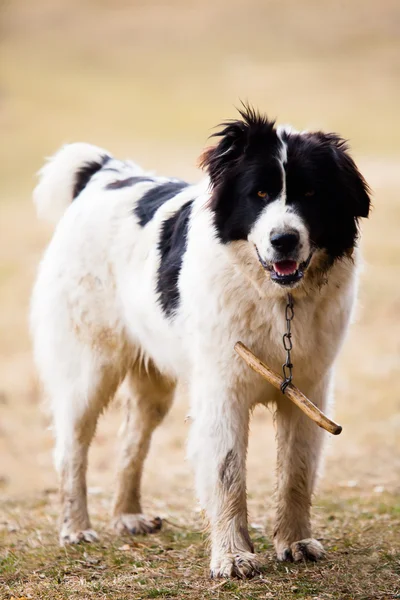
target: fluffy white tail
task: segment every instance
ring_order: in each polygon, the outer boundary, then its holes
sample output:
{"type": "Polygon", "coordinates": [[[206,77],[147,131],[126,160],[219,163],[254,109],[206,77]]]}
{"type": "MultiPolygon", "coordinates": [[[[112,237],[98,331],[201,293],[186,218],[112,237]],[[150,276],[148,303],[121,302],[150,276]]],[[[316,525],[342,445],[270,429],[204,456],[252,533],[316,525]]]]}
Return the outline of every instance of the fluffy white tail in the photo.
{"type": "Polygon", "coordinates": [[[55,223],[59,220],[68,207],[84,188],[94,174],[101,169],[110,156],[108,152],[95,146],[85,143],[75,143],[62,147],[44,166],[39,173],[39,182],[34,191],[33,198],[38,216],[55,223]]]}

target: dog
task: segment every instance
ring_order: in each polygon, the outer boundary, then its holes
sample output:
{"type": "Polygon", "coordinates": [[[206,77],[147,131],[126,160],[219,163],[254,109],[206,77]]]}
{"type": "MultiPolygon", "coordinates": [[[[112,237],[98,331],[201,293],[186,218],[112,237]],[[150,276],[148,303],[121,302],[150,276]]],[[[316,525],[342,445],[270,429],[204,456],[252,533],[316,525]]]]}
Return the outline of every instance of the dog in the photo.
{"type": "Polygon", "coordinates": [[[187,453],[194,466],[197,495],[210,525],[212,577],[252,577],[261,566],[249,536],[246,500],[246,457],[250,413],[257,403],[275,405],[277,449],[277,507],[274,542],[278,560],[319,560],[326,554],[321,543],[312,537],[310,521],[311,501],[325,434],[278,391],[249,369],[233,350],[239,339],[271,367],[280,370],[284,356],[282,336],[286,329],[285,310],[289,291],[296,307],[292,325],[294,382],[323,411],[332,404],[333,366],[350,321],[357,290],[359,219],[369,216],[370,190],[349,154],[345,140],[333,133],[297,131],[288,126],[279,126],[249,106],[243,106],[237,119],[220,124],[215,145],[206,149],[199,161],[207,176],[197,185],[148,173],[132,162],[120,162],[105,150],[81,142],[63,147],[43,168],[33,197],[40,215],[59,223],[42,260],[32,295],[31,322],[35,360],[51,406],[55,436],[55,463],[60,479],[62,509],[60,539],[62,544],[97,540],[89,519],[86,495],[87,454],[99,416],[124,380],[130,392],[113,513],[113,525],[117,532],[150,533],[161,528],[161,519],[143,515],[140,500],[141,473],[153,431],[170,409],[177,380],[185,381],[189,392],[191,424],[187,453]]]}

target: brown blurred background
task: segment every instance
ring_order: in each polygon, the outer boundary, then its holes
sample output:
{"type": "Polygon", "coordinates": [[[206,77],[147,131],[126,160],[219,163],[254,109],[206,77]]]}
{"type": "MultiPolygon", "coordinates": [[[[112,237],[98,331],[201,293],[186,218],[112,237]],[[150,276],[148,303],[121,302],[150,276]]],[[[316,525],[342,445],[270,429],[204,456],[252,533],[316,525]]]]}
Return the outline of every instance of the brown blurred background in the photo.
{"type": "MultiPolygon", "coordinates": [[[[36,220],[30,198],[36,173],[45,158],[65,142],[86,141],[99,144],[122,158],[130,158],[161,173],[197,179],[196,160],[216,123],[233,116],[240,99],[295,127],[334,130],[350,140],[354,155],[374,191],[374,211],[363,229],[364,270],[362,274],[358,316],[341,356],[338,367],[336,419],[344,426],[344,433],[329,444],[326,472],[333,478],[321,480],[322,490],[335,496],[343,488],[355,488],[359,494],[378,496],[386,490],[400,493],[400,327],[400,233],[399,171],[400,145],[400,5],[398,1],[269,0],[189,2],[77,0],[10,0],[0,4],[0,356],[0,493],[9,499],[56,486],[51,460],[52,441],[46,416],[40,409],[40,392],[35,379],[27,326],[29,295],[38,262],[52,231],[36,220]]],[[[184,462],[186,400],[181,398],[155,437],[145,481],[147,493],[157,500],[160,488],[168,505],[194,504],[189,466],[184,462]]],[[[258,410],[253,421],[249,460],[251,503],[270,495],[273,480],[274,436],[271,414],[258,410]]],[[[108,492],[113,478],[115,438],[120,416],[117,402],[102,419],[91,457],[90,487],[108,492]]]]}

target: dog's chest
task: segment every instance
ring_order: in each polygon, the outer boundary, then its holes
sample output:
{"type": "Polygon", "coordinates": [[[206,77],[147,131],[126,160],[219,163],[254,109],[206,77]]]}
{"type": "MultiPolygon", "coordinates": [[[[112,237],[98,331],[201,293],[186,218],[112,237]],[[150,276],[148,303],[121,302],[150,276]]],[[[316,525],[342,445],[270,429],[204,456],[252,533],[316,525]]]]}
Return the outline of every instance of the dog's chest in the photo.
{"type": "MultiPolygon", "coordinates": [[[[262,360],[277,372],[281,373],[283,364],[286,359],[286,352],[283,342],[283,335],[288,331],[286,317],[287,296],[283,296],[279,298],[255,298],[251,301],[237,297],[233,304],[225,307],[230,314],[231,322],[224,325],[231,332],[228,336],[230,346],[234,345],[235,341],[242,341],[262,360]]],[[[290,323],[291,339],[293,347],[291,354],[291,361],[293,362],[297,379],[312,380],[323,372],[332,362],[336,353],[337,343],[343,329],[337,315],[325,314],[324,303],[319,297],[294,301],[294,317],[290,323]]]]}
{"type": "MultiPolygon", "coordinates": [[[[288,331],[286,317],[286,300],[278,299],[268,299],[252,305],[247,312],[242,313],[246,317],[242,324],[242,335],[257,353],[272,365],[276,367],[284,362],[285,350],[283,344],[283,335],[288,331]]],[[[308,311],[298,310],[299,314],[295,316],[290,325],[293,345],[293,352],[299,361],[303,362],[310,353],[311,348],[315,345],[317,336],[315,328],[315,316],[314,311],[308,311]]]]}

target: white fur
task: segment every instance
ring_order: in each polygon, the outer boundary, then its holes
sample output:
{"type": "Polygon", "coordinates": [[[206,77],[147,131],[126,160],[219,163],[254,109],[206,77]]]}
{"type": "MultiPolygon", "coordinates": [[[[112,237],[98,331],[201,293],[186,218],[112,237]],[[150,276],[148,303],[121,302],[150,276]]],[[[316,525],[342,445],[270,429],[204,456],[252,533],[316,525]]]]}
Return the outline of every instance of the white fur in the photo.
{"type": "Polygon", "coordinates": [[[305,262],[310,254],[311,248],[308,231],[303,221],[295,212],[292,207],[287,206],[279,199],[269,203],[255,223],[250,233],[248,238],[257,248],[262,259],[267,263],[271,263],[274,259],[274,250],[271,244],[271,234],[276,234],[285,233],[285,231],[297,231],[300,237],[300,251],[298,257],[298,262],[305,262]]]}
{"type": "MultiPolygon", "coordinates": [[[[324,433],[241,361],[232,350],[236,341],[241,340],[278,372],[283,361],[282,338],[286,292],[271,281],[258,262],[253,243],[266,260],[270,260],[269,235],[272,229],[295,228],[300,232],[304,261],[311,252],[307,231],[300,218],[279,200],[266,208],[252,230],[248,241],[222,245],[217,239],[209,206],[208,181],[189,187],[162,206],[145,228],[139,226],[132,213],[137,201],[153,183],[146,182],[116,190],[104,189],[111,181],[141,172],[137,166],[113,160],[112,164],[119,172],[105,170],[96,174],[76,200],[71,204],[74,173],[81,165],[106,153],[83,143],[63,148],[41,172],[41,179],[34,196],[40,214],[53,217],[65,211],[41,263],[32,298],[31,321],[36,362],[51,403],[56,440],[56,464],[60,473],[63,504],[62,542],[73,542],[92,537],[85,496],[85,475],[88,449],[99,415],[125,377],[128,385],[127,418],[114,514],[115,528],[139,532],[155,530],[154,522],[140,513],[140,478],[152,431],[170,408],[174,384],[179,378],[187,381],[190,392],[192,426],[188,451],[195,468],[198,497],[210,520],[212,548],[211,569],[214,576],[251,575],[258,567],[247,531],[245,464],[250,410],[257,403],[277,402],[278,482],[278,502],[275,544],[279,558],[284,559],[289,548],[298,558],[323,556],[320,544],[311,538],[309,509],[324,433]],[[194,202],[189,225],[188,240],[179,281],[180,305],[174,318],[165,317],[155,290],[160,259],[157,243],[163,221],[192,197],[194,202]]],[[[309,279],[293,291],[296,315],[293,324],[294,382],[323,410],[332,400],[332,366],[348,325],[355,294],[355,262],[346,258],[332,266],[327,283],[319,288],[314,280],[321,257],[316,253],[311,262],[309,279]]]]}
{"type": "Polygon", "coordinates": [[[59,220],[66,209],[71,204],[76,171],[89,162],[100,160],[103,156],[108,154],[105,150],[86,143],[76,143],[63,146],[53,157],[49,159],[40,172],[40,181],[34,191],[33,198],[37,211],[38,216],[55,223],[59,220]]]}

